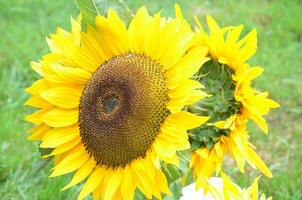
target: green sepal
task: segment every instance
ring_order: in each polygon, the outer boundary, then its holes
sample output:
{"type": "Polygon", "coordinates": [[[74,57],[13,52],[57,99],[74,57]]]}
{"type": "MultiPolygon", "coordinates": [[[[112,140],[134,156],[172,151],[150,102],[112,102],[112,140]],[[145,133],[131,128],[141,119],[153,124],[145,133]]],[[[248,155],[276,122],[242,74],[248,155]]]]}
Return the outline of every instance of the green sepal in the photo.
{"type": "Polygon", "coordinates": [[[207,124],[203,124],[203,125],[190,131],[189,135],[191,147],[192,152],[193,151],[201,147],[211,149],[220,138],[221,136],[229,134],[230,130],[226,129],[219,129],[213,125],[215,122],[227,120],[231,116],[235,114],[240,112],[241,107],[240,103],[235,100],[234,94],[236,87],[236,83],[232,80],[233,72],[228,66],[221,64],[214,60],[211,60],[203,65],[195,77],[198,77],[198,81],[204,85],[204,91],[211,96],[201,100],[193,105],[187,107],[187,110],[192,113],[203,116],[209,116],[210,118],[207,124]]]}

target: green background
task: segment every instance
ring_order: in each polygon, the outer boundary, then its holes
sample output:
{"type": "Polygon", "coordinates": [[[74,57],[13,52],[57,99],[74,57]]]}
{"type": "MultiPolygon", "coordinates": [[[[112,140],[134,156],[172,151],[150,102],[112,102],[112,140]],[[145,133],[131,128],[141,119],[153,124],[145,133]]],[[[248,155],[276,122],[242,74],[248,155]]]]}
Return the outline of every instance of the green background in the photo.
{"type": "MultiPolygon", "coordinates": [[[[278,101],[281,105],[280,109],[272,111],[267,117],[270,129],[268,137],[262,134],[258,128],[252,124],[250,125],[251,141],[258,147],[258,151],[275,175],[273,179],[262,177],[259,189],[276,199],[302,199],[302,106],[302,5],[300,0],[266,0],[242,1],[228,0],[220,1],[216,0],[210,1],[201,0],[189,1],[179,1],[183,9],[185,17],[193,24],[192,16],[197,15],[205,25],[205,15],[209,13],[222,25],[230,25],[245,24],[245,34],[253,28],[258,30],[258,50],[256,54],[251,60],[250,64],[263,66],[265,70],[263,76],[255,81],[255,86],[260,90],[270,90],[270,97],[278,101]]],[[[70,16],[76,17],[78,12],[75,2],[64,0],[51,1],[45,0],[0,0],[0,199],[9,200],[43,200],[76,199],[79,188],[73,188],[69,191],[59,192],[62,187],[69,181],[68,176],[48,179],[50,166],[37,173],[32,173],[40,162],[37,144],[26,140],[26,130],[31,126],[22,119],[26,114],[30,113],[32,109],[22,106],[28,97],[23,90],[39,77],[34,74],[28,63],[32,60],[38,61],[41,56],[49,51],[44,38],[54,32],[57,26],[70,30],[70,16]]],[[[144,3],[152,13],[164,8],[164,15],[173,15],[174,1],[139,1],[126,1],[134,11],[144,3]]],[[[233,178],[242,186],[250,184],[252,179],[260,173],[247,167],[247,176],[239,173],[233,161],[227,160],[225,164],[233,178]]]]}

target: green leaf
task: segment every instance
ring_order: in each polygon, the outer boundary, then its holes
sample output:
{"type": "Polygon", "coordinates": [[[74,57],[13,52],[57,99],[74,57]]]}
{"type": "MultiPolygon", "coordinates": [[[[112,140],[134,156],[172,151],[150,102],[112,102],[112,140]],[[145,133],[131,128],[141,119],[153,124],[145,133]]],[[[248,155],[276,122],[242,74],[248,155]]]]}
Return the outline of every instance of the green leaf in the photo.
{"type": "Polygon", "coordinates": [[[166,177],[169,184],[173,183],[175,181],[181,177],[181,173],[179,169],[174,165],[170,164],[162,164],[162,169],[166,177]]]}
{"type": "Polygon", "coordinates": [[[176,167],[175,165],[162,163],[162,170],[164,173],[167,179],[169,186],[170,190],[173,194],[173,196],[165,196],[164,200],[176,200],[180,198],[181,194],[182,185],[181,182],[181,170],[176,167]]]}
{"type": "Polygon", "coordinates": [[[180,199],[180,198],[182,195],[182,184],[179,178],[178,180],[177,180],[174,182],[170,184],[169,188],[170,190],[173,194],[173,196],[167,196],[163,199],[166,200],[176,200],[180,199]]]}
{"type": "Polygon", "coordinates": [[[107,12],[109,8],[113,8],[126,23],[128,23],[132,16],[132,12],[125,2],[122,0],[77,0],[77,5],[81,13],[83,18],[83,22],[87,23],[93,26],[95,26],[95,17],[98,15],[106,15],[107,12]]]}
{"type": "Polygon", "coordinates": [[[136,188],[133,199],[136,200],[143,200],[147,199],[143,193],[137,188],[136,188]]]}
{"type": "Polygon", "coordinates": [[[39,150],[41,157],[46,156],[44,155],[48,155],[55,149],[51,148],[39,148],[39,150]]]}
{"type": "Polygon", "coordinates": [[[186,151],[181,151],[177,152],[177,153],[179,160],[179,170],[181,171],[182,175],[184,175],[188,172],[189,168],[189,164],[191,159],[191,150],[184,150],[186,151]]]}
{"type": "Polygon", "coordinates": [[[191,168],[190,170],[188,170],[185,176],[185,185],[189,185],[195,182],[194,181],[193,172],[191,168]]]}
{"type": "Polygon", "coordinates": [[[100,15],[99,10],[96,6],[96,0],[77,0],[77,5],[82,15],[83,19],[84,22],[88,23],[93,26],[95,26],[95,21],[94,19],[96,15],[100,15]]]}

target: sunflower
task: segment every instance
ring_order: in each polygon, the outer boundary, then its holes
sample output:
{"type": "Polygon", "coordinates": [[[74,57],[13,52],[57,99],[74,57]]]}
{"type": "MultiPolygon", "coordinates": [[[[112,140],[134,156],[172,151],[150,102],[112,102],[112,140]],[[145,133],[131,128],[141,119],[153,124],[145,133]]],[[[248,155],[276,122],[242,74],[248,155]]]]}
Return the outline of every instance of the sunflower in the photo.
{"type": "Polygon", "coordinates": [[[211,16],[207,16],[207,23],[211,34],[207,34],[197,19],[198,28],[196,28],[196,47],[200,46],[207,47],[209,60],[203,66],[196,75],[196,79],[200,81],[205,87],[205,91],[212,96],[204,99],[189,107],[189,110],[193,113],[204,114],[210,116],[209,123],[201,126],[191,132],[190,138],[193,148],[193,153],[191,163],[194,175],[197,180],[197,187],[206,187],[207,179],[212,176],[214,171],[220,172],[224,156],[227,153],[234,157],[241,172],[244,172],[245,163],[248,162],[252,167],[260,169],[265,175],[271,177],[272,175],[270,171],[262,160],[253,149],[252,145],[249,141],[249,136],[246,126],[246,122],[250,119],[254,121],[261,129],[264,133],[268,132],[267,124],[263,116],[268,113],[270,109],[279,107],[278,103],[268,98],[268,92],[259,92],[251,86],[252,80],[259,76],[264,71],[260,66],[252,67],[247,63],[248,59],[256,53],[257,45],[257,41],[256,30],[253,30],[241,39],[239,39],[243,29],[243,25],[228,27],[220,27],[211,16]]]}
{"type": "Polygon", "coordinates": [[[92,193],[94,199],[133,199],[135,190],[139,189],[149,200],[154,196],[161,200],[161,193],[170,194],[166,178],[161,169],[161,163],[179,164],[176,152],[190,148],[187,131],[196,127],[207,121],[207,117],[197,116],[181,109],[207,96],[200,90],[201,84],[197,81],[190,79],[209,58],[205,58],[208,50],[204,47],[191,47],[194,34],[187,26],[182,17],[171,18],[167,19],[160,16],[160,12],[151,17],[145,7],[141,7],[131,21],[127,28],[114,10],[110,9],[107,16],[95,16],[95,27],[87,26],[87,32],[81,31],[81,16],[77,20],[71,19],[71,32],[58,28],[57,33],[50,36],[47,40],[51,53],[46,55],[38,62],[32,62],[32,68],[42,77],[25,90],[32,96],[25,104],[38,108],[38,111],[26,117],[27,121],[34,123],[35,127],[31,129],[29,139],[40,141],[40,148],[53,149],[46,157],[50,156],[54,157],[55,165],[50,176],[54,177],[74,172],[73,178],[64,190],[86,180],[77,199],[82,199],[92,193]]]}

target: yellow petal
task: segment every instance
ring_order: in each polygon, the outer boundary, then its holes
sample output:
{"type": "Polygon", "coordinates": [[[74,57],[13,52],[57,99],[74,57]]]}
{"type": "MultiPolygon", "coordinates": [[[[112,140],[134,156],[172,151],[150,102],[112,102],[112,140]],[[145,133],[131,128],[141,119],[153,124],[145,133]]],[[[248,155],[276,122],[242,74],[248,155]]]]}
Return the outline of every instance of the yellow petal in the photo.
{"type": "Polygon", "coordinates": [[[109,9],[108,12],[107,16],[109,24],[110,24],[113,31],[119,39],[119,45],[118,43],[121,52],[123,52],[129,50],[129,45],[128,32],[126,27],[123,22],[119,17],[116,12],[113,9],[109,9]]]}
{"type": "Polygon", "coordinates": [[[89,159],[89,154],[88,154],[83,151],[82,154],[80,154],[77,156],[71,159],[66,159],[61,162],[63,162],[62,164],[60,163],[54,167],[54,170],[50,176],[51,177],[59,176],[65,174],[69,173],[78,169],[89,159]]]}
{"type": "Polygon", "coordinates": [[[209,59],[205,57],[207,50],[205,47],[197,47],[187,52],[188,53],[184,56],[183,56],[181,60],[176,64],[173,67],[169,68],[165,75],[167,80],[167,88],[169,89],[173,89],[177,87],[178,85],[182,83],[182,81],[187,79],[193,76],[201,67],[205,62],[209,60],[209,59]]]}
{"type": "Polygon", "coordinates": [[[208,121],[209,117],[199,116],[193,114],[188,112],[182,111],[179,112],[168,116],[167,120],[173,120],[177,122],[180,122],[185,128],[187,130],[195,128],[201,125],[207,121],[208,121]]]}
{"type": "Polygon", "coordinates": [[[188,135],[186,131],[181,125],[175,124],[164,123],[161,128],[161,134],[158,135],[165,135],[176,141],[178,141],[182,142],[188,140],[188,135]]]}
{"type": "Polygon", "coordinates": [[[120,186],[122,178],[122,169],[120,168],[116,169],[114,169],[114,171],[109,180],[107,185],[106,186],[105,195],[104,200],[111,200],[113,196],[116,191],[120,186]]]}
{"type": "Polygon", "coordinates": [[[249,69],[248,68],[247,76],[248,80],[252,80],[261,75],[263,72],[264,71],[263,68],[262,68],[258,66],[257,67],[253,67],[249,69]]]}
{"type": "Polygon", "coordinates": [[[258,176],[258,178],[257,176],[253,182],[252,186],[251,187],[251,192],[252,200],[258,200],[258,182],[260,178],[260,176],[258,176]]]}
{"type": "Polygon", "coordinates": [[[240,172],[244,173],[244,169],[245,165],[246,162],[244,157],[243,156],[243,155],[236,145],[234,144],[230,144],[229,146],[229,150],[232,157],[233,156],[235,160],[240,171],[240,172]]]}
{"type": "Polygon", "coordinates": [[[128,51],[129,49],[128,39],[128,35],[125,27],[120,19],[117,15],[115,11],[111,9],[108,10],[107,18],[106,18],[102,16],[97,16],[96,19],[96,26],[101,37],[102,43],[105,44],[101,46],[104,52],[109,50],[111,54],[115,55],[119,55],[128,51]],[[107,48],[107,50],[104,49],[107,48]]]}
{"type": "Polygon", "coordinates": [[[176,113],[180,111],[181,111],[181,110],[186,104],[186,100],[187,102],[188,97],[182,97],[184,98],[170,99],[166,106],[168,110],[172,113],[176,113]]]}
{"type": "Polygon", "coordinates": [[[190,42],[193,36],[191,32],[186,30],[182,28],[183,20],[179,19],[174,19],[166,20],[165,18],[161,18],[161,26],[155,41],[153,40],[157,47],[155,51],[153,51],[153,56],[155,60],[159,60],[163,66],[165,71],[180,61],[190,45],[190,42]]]}
{"type": "Polygon", "coordinates": [[[251,57],[256,52],[257,46],[257,31],[254,29],[249,33],[235,45],[240,48],[241,46],[241,49],[237,55],[237,56],[240,60],[241,63],[243,63],[251,57]]]}
{"type": "Polygon", "coordinates": [[[89,52],[82,48],[81,48],[74,42],[71,34],[67,32],[60,29],[58,29],[58,34],[53,34],[51,35],[51,39],[54,45],[61,55],[63,55],[68,61],[69,62],[67,66],[70,66],[82,68],[90,72],[94,72],[96,68],[100,66],[100,64],[97,60],[93,58],[89,52]]]}
{"type": "MultiPolygon", "coordinates": [[[[107,60],[113,56],[113,53],[111,49],[106,42],[104,37],[103,36],[102,32],[89,25],[87,25],[87,36],[84,36],[86,35],[82,33],[83,37],[83,47],[85,47],[90,50],[91,54],[93,51],[95,55],[98,55],[99,59],[107,60]],[[89,39],[89,43],[88,41],[89,39]]],[[[96,22],[99,17],[101,16],[96,16],[96,22]]],[[[106,20],[103,16],[102,19],[106,20]]]]}
{"type": "Polygon", "coordinates": [[[238,186],[231,181],[230,178],[226,174],[222,173],[223,185],[223,193],[224,199],[229,200],[242,198],[242,196],[238,186]]]}
{"type": "Polygon", "coordinates": [[[61,154],[71,149],[77,145],[81,140],[81,138],[79,137],[77,137],[73,139],[63,144],[62,144],[54,149],[51,153],[51,155],[56,155],[61,154]]]}
{"type": "MultiPolygon", "coordinates": [[[[100,42],[104,40],[104,38],[100,38],[101,35],[95,29],[89,25],[87,25],[87,33],[82,32],[81,41],[81,47],[90,53],[91,55],[100,65],[110,58],[106,55],[105,55],[104,51],[107,46],[102,46],[101,47],[100,42]]],[[[110,51],[111,50],[107,49],[106,52],[110,51]]],[[[107,54],[110,54],[111,56],[112,52],[111,52],[107,54]]]]}
{"type": "Polygon", "coordinates": [[[79,131],[79,127],[77,126],[72,126],[74,127],[55,128],[52,129],[48,131],[46,135],[43,139],[43,141],[40,145],[40,147],[45,148],[53,148],[65,143],[75,138],[80,136],[79,131]]]}
{"type": "Polygon", "coordinates": [[[126,166],[124,170],[123,181],[122,179],[121,186],[121,193],[124,199],[127,200],[133,200],[134,193],[135,187],[133,183],[132,175],[131,174],[130,167],[128,166],[126,166]]]}
{"type": "MultiPolygon", "coordinates": [[[[176,137],[172,137],[167,134],[163,134],[161,133],[157,136],[157,140],[165,141],[161,143],[163,143],[167,144],[170,148],[171,150],[178,151],[185,150],[190,148],[190,144],[188,140],[188,139],[181,140],[177,140],[177,138],[176,137]]],[[[176,134],[175,132],[174,134],[176,134]]]]}
{"type": "Polygon", "coordinates": [[[157,153],[159,156],[164,157],[170,157],[175,153],[175,149],[170,148],[170,144],[169,142],[162,139],[157,139],[155,143],[154,144],[154,149],[157,153]]]}
{"type": "Polygon", "coordinates": [[[185,103],[185,105],[191,105],[197,102],[202,99],[211,96],[209,95],[204,92],[200,90],[193,90],[190,95],[189,98],[188,97],[185,103]]]}
{"type": "Polygon", "coordinates": [[[136,14],[133,18],[129,26],[128,33],[129,31],[129,36],[131,47],[130,47],[132,51],[136,51],[140,53],[143,53],[145,48],[145,42],[144,31],[145,24],[149,24],[148,23],[151,18],[151,17],[148,13],[147,9],[144,6],[140,8],[139,9],[136,14]]]}
{"type": "Polygon", "coordinates": [[[98,184],[100,185],[98,186],[97,187],[93,192],[93,200],[101,200],[101,198],[102,192],[101,194],[102,190],[102,184],[98,184]]]}
{"type": "Polygon", "coordinates": [[[54,127],[62,127],[71,125],[77,123],[78,119],[78,109],[70,110],[66,110],[58,108],[54,108],[52,109],[41,116],[42,121],[48,125],[54,127]]]}
{"type": "Polygon", "coordinates": [[[196,28],[196,32],[201,34],[201,36],[206,36],[206,34],[201,24],[196,16],[194,16],[194,19],[196,23],[198,28],[196,28]]]}
{"type": "Polygon", "coordinates": [[[49,82],[44,79],[40,79],[35,82],[29,87],[25,89],[26,92],[32,95],[37,95],[38,97],[40,93],[50,88],[49,82]]]}
{"type": "Polygon", "coordinates": [[[161,64],[163,65],[165,70],[168,69],[173,66],[178,62],[182,60],[183,56],[188,50],[191,41],[194,36],[193,34],[189,32],[185,32],[185,33],[180,34],[177,36],[170,38],[170,41],[169,46],[165,47],[168,48],[161,54],[159,59],[160,59],[161,64]]]}
{"type": "Polygon", "coordinates": [[[101,182],[103,179],[106,172],[106,169],[105,169],[101,167],[97,167],[92,173],[87,180],[78,197],[78,200],[81,200],[87,196],[93,191],[94,191],[101,182]]]}
{"type": "Polygon", "coordinates": [[[268,177],[273,177],[273,176],[270,170],[263,161],[258,155],[252,148],[248,148],[247,151],[249,157],[248,161],[251,163],[255,163],[256,167],[262,171],[262,173],[268,177]]]}
{"type": "Polygon", "coordinates": [[[181,9],[179,5],[179,4],[176,3],[174,7],[175,7],[175,13],[177,18],[183,19],[183,17],[181,9]]]}
{"type": "Polygon", "coordinates": [[[202,86],[199,82],[194,80],[189,79],[185,79],[179,86],[174,89],[168,91],[168,94],[170,98],[178,98],[186,96],[190,96],[190,92],[191,94],[192,90],[194,90],[198,88],[201,88],[202,86]]]}
{"type": "Polygon", "coordinates": [[[224,121],[218,121],[214,123],[214,127],[215,126],[220,129],[224,129],[225,127],[226,122],[224,121]]]}
{"type": "Polygon", "coordinates": [[[113,173],[114,169],[110,168],[107,168],[106,172],[100,185],[101,185],[101,199],[104,199],[105,198],[106,186],[107,186],[110,179],[113,173]]]}
{"type": "Polygon", "coordinates": [[[52,106],[52,105],[40,97],[36,96],[34,96],[32,97],[25,102],[25,105],[30,106],[32,106],[38,108],[48,108],[52,106]]]}
{"type": "Polygon", "coordinates": [[[150,181],[148,177],[145,176],[146,173],[148,169],[147,169],[143,166],[142,161],[138,160],[139,161],[132,165],[131,164],[131,168],[133,176],[138,188],[145,194],[148,199],[151,199],[152,197],[152,189],[150,186],[151,181],[150,181]]]}
{"type": "Polygon", "coordinates": [[[240,35],[240,34],[244,27],[243,25],[241,25],[234,27],[231,31],[230,30],[226,39],[226,43],[229,45],[232,45],[236,43],[240,35]]]}
{"type": "Polygon", "coordinates": [[[81,31],[81,22],[82,18],[80,14],[77,21],[75,20],[71,17],[71,30],[72,30],[71,32],[74,40],[77,45],[80,45],[81,31]]]}
{"type": "Polygon", "coordinates": [[[50,127],[43,123],[27,131],[32,135],[28,136],[28,138],[26,139],[33,140],[39,140],[41,141],[44,136],[50,128],[50,127]]]}
{"type": "Polygon", "coordinates": [[[215,22],[214,18],[209,15],[206,16],[207,23],[211,32],[215,32],[220,31],[220,28],[216,21],[215,22]]]}
{"type": "Polygon", "coordinates": [[[60,164],[63,165],[64,165],[64,163],[69,161],[69,160],[73,159],[78,156],[84,153],[85,152],[85,148],[83,144],[79,143],[81,144],[76,145],[75,147],[68,151],[64,154],[55,156],[54,158],[55,164],[55,166],[60,164]]]}
{"type": "Polygon", "coordinates": [[[268,133],[268,127],[265,119],[259,114],[255,114],[251,116],[251,119],[260,127],[262,131],[266,134],[268,133]]]}
{"type": "Polygon", "coordinates": [[[69,184],[65,186],[62,190],[62,191],[67,189],[79,183],[87,177],[92,171],[95,166],[95,163],[93,159],[89,159],[86,163],[81,166],[74,175],[72,179],[69,184]]]}
{"type": "Polygon", "coordinates": [[[160,12],[159,12],[148,21],[145,22],[144,32],[145,42],[145,53],[153,58],[155,58],[155,56],[157,53],[159,46],[158,41],[160,30],[161,23],[161,19],[160,12]]]}
{"type": "MultiPolygon", "coordinates": [[[[89,79],[90,79],[91,75],[91,73],[81,68],[70,67],[58,65],[50,65],[51,69],[56,73],[56,78],[52,78],[51,80],[55,82],[59,82],[60,83],[65,82],[69,82],[79,84],[86,84],[89,79]]],[[[50,78],[49,76],[48,78],[50,78]]]]}
{"type": "Polygon", "coordinates": [[[269,177],[272,177],[272,174],[268,167],[267,167],[263,161],[259,156],[250,146],[246,137],[247,136],[243,134],[245,133],[239,133],[232,132],[231,135],[232,140],[233,140],[243,156],[252,167],[256,167],[255,166],[262,171],[262,173],[269,177]]]}
{"type": "Polygon", "coordinates": [[[228,58],[226,58],[221,56],[218,58],[218,62],[222,64],[228,65],[230,63],[228,58]]]}
{"type": "Polygon", "coordinates": [[[36,62],[32,62],[30,63],[33,70],[42,77],[43,77],[44,73],[42,69],[41,63],[36,62]]]}
{"type": "Polygon", "coordinates": [[[42,123],[43,123],[43,116],[49,112],[50,108],[44,108],[40,110],[25,117],[25,120],[34,124],[38,125],[42,123]]]}
{"type": "Polygon", "coordinates": [[[158,186],[160,187],[160,191],[170,196],[171,194],[172,196],[172,194],[169,189],[168,187],[168,183],[166,177],[162,171],[160,170],[156,170],[156,174],[158,186]]]}
{"type": "Polygon", "coordinates": [[[79,103],[82,91],[82,88],[61,87],[60,87],[55,87],[41,93],[41,95],[44,99],[52,104],[61,108],[65,108],[68,109],[73,108],[77,108],[79,105],[79,103]]]}
{"type": "MultiPolygon", "coordinates": [[[[179,167],[179,160],[177,155],[175,154],[177,153],[174,154],[170,157],[161,157],[161,159],[167,163],[172,164],[178,167],[179,167]]],[[[186,148],[186,149],[190,148],[190,144],[188,148],[186,148]]]]}

